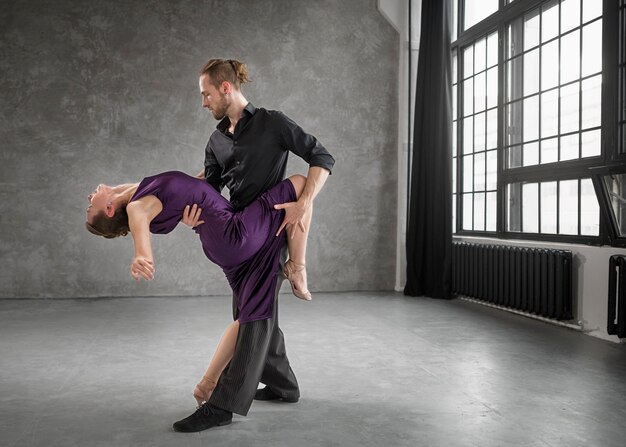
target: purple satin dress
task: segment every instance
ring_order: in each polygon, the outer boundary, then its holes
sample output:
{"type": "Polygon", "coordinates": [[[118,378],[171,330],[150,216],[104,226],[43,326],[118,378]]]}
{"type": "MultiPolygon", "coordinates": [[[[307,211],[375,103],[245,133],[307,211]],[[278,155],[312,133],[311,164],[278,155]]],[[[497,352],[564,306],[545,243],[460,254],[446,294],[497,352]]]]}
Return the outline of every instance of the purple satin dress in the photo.
{"type": "Polygon", "coordinates": [[[148,195],[155,195],[163,205],[163,210],[150,223],[150,232],[157,234],[166,234],[172,231],[181,220],[185,206],[196,204],[202,209],[201,218],[205,223],[194,229],[200,237],[205,255],[213,262],[222,268],[233,291],[238,310],[237,320],[242,323],[271,318],[273,308],[273,300],[278,282],[277,274],[280,267],[280,251],[286,239],[284,230],[279,237],[275,235],[284,217],[284,210],[274,210],[274,204],[294,202],[297,198],[293,185],[289,180],[285,180],[268,190],[242,211],[235,212],[230,202],[205,181],[187,175],[181,172],[172,171],[144,178],[132,198],[131,202],[148,195]]]}

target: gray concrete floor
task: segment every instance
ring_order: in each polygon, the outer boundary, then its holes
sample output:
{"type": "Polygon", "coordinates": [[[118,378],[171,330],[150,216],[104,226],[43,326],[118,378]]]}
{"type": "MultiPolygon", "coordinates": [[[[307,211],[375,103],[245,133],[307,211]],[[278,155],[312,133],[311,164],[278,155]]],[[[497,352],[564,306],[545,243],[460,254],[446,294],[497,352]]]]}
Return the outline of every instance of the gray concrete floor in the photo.
{"type": "Polygon", "coordinates": [[[292,366],[299,380],[303,397],[298,404],[254,402],[248,417],[235,416],[232,425],[196,434],[173,433],[171,423],[193,412],[195,405],[191,392],[230,317],[230,298],[152,298],[81,300],[0,300],[0,446],[13,446],[439,446],[624,446],[626,435],[626,346],[598,340],[577,332],[461,300],[445,301],[406,297],[393,293],[318,294],[310,304],[285,294],[280,297],[280,317],[292,366]]]}

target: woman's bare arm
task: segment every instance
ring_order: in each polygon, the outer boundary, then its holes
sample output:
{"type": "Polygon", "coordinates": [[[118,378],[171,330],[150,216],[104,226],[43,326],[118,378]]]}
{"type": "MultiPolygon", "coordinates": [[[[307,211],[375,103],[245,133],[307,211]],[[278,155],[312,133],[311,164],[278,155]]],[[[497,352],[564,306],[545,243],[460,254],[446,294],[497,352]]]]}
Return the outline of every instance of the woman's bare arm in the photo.
{"type": "Polygon", "coordinates": [[[130,231],[134,241],[135,253],[130,269],[131,276],[136,280],[142,278],[149,280],[154,279],[154,263],[150,238],[150,222],[162,211],[162,203],[154,196],[150,195],[128,204],[126,210],[128,215],[130,231]]]}

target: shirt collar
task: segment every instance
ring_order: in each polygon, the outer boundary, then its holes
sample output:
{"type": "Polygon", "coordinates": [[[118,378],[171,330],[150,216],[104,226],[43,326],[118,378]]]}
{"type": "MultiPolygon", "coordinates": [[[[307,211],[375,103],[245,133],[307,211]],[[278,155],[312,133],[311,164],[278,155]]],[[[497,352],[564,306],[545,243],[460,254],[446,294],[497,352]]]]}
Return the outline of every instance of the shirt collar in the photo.
{"type": "MultiPolygon", "coordinates": [[[[250,101],[242,111],[241,118],[246,116],[251,117],[255,114],[257,109],[250,101]]],[[[230,126],[230,119],[226,116],[216,125],[217,129],[224,133],[228,132],[227,131],[230,126]]]]}

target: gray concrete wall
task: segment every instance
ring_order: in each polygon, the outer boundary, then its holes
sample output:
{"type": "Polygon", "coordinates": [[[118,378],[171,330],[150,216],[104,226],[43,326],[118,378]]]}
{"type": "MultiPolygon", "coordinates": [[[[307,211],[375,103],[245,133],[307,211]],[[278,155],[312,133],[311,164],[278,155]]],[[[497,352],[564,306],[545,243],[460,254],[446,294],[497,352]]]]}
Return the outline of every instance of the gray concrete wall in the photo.
{"type": "MultiPolygon", "coordinates": [[[[229,289],[221,271],[205,259],[194,233],[183,225],[167,236],[153,236],[157,276],[154,282],[133,283],[127,271],[133,251],[130,237],[110,241],[87,234],[83,224],[87,193],[98,183],[117,184],[174,168],[194,174],[202,167],[204,145],[216,122],[201,106],[196,72],[209,57],[231,57],[247,61],[253,83],[245,86],[244,93],[255,105],[284,111],[325,144],[337,160],[336,169],[316,202],[308,261],[311,290],[325,291],[393,289],[395,270],[398,78],[399,35],[377,11],[376,0],[208,1],[154,1],[4,0],[0,5],[0,297],[71,297],[223,294],[229,289]]],[[[306,171],[306,164],[291,157],[290,172],[306,171]]]]}

